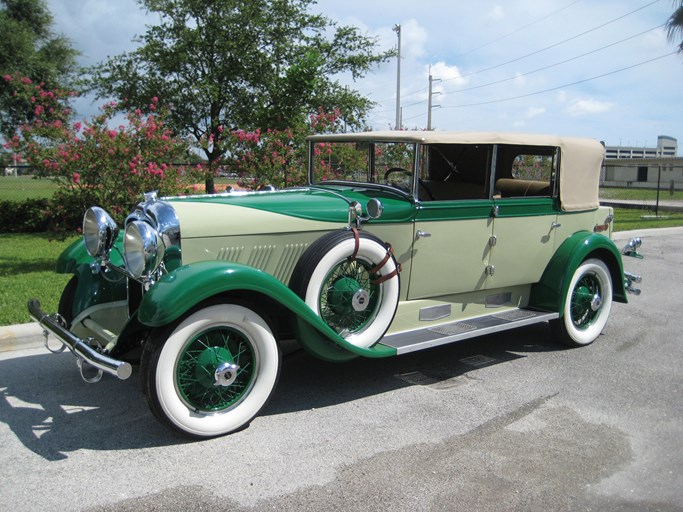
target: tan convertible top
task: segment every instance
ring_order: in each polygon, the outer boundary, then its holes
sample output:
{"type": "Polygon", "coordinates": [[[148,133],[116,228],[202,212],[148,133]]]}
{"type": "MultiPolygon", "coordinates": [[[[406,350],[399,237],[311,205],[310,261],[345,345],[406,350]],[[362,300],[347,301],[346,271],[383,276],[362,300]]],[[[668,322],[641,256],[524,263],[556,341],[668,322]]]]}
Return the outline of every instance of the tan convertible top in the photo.
{"type": "Polygon", "coordinates": [[[502,144],[559,147],[561,151],[560,166],[560,203],[563,211],[577,211],[597,208],[599,205],[598,194],[600,170],[604,156],[604,147],[597,141],[592,139],[533,134],[494,132],[452,132],[430,131],[378,131],[344,134],[316,135],[307,139],[314,142],[328,141],[333,142],[372,142],[402,142],[428,144],[502,144]]]}

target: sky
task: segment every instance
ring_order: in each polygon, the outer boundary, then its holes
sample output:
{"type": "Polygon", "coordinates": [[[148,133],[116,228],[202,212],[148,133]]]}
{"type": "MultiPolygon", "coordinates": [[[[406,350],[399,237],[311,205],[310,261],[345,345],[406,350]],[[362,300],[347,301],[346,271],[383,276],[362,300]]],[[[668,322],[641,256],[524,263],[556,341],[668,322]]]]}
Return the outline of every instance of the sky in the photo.
{"type": "MultiPolygon", "coordinates": [[[[426,129],[428,120],[429,75],[433,75],[432,126],[435,130],[528,132],[590,137],[612,145],[655,147],[658,134],[676,138],[683,147],[683,55],[675,53],[676,44],[668,41],[663,25],[674,9],[673,0],[447,0],[319,0],[311,9],[342,25],[356,26],[362,34],[377,38],[379,49],[386,50],[399,45],[395,25],[401,25],[401,116],[403,127],[426,129]]],[[[142,11],[134,0],[47,0],[58,32],[69,38],[75,48],[81,52],[80,65],[91,65],[136,47],[133,37],[144,33],[146,25],[155,23],[155,17],[142,11]]],[[[392,59],[355,82],[343,75],[338,80],[378,103],[367,120],[373,129],[393,129],[396,118],[397,58],[392,59]]],[[[84,97],[75,105],[78,113],[87,118],[97,111],[97,104],[84,97]]]]}

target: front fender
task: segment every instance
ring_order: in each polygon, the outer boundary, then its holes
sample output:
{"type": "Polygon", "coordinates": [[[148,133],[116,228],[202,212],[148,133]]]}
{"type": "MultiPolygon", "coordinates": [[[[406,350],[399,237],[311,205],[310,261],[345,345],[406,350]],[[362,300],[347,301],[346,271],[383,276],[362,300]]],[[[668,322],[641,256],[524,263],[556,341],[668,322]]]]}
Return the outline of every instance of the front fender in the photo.
{"type": "Polygon", "coordinates": [[[575,271],[582,262],[591,256],[603,260],[611,272],[613,290],[613,301],[627,303],[621,255],[614,243],[607,237],[586,231],[582,231],[574,234],[564,241],[557,250],[545,270],[540,281],[532,286],[529,306],[537,309],[562,313],[565,303],[571,279],[575,271]]]}
{"type": "Polygon", "coordinates": [[[379,344],[369,348],[361,348],[349,343],[340,336],[306,305],[304,301],[284,284],[272,276],[258,269],[237,263],[214,261],[205,261],[182,266],[164,276],[144,295],[138,311],[138,319],[141,324],[150,327],[161,327],[174,321],[198,304],[214,296],[235,291],[248,291],[262,294],[276,301],[296,316],[297,322],[305,327],[299,330],[301,335],[306,336],[307,340],[299,340],[306,346],[322,357],[339,360],[348,359],[348,353],[375,358],[397,355],[394,349],[379,344]],[[347,356],[335,357],[324,344],[330,341],[346,351],[347,356]]]}
{"type": "MultiPolygon", "coordinates": [[[[76,269],[81,265],[89,265],[96,261],[93,257],[89,255],[86,249],[85,243],[82,237],[80,237],[67,247],[58,257],[55,269],[57,273],[76,273],[76,269]]],[[[123,265],[123,233],[120,232],[114,245],[119,249],[110,251],[110,262],[118,267],[123,265]]]]}

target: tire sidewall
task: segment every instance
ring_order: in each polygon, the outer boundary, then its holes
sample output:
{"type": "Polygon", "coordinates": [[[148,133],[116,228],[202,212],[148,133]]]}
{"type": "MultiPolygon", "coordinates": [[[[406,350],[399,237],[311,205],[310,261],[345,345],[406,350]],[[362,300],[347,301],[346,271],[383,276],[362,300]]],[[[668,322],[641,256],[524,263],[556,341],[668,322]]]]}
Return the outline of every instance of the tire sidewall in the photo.
{"type": "MultiPolygon", "coordinates": [[[[392,321],[398,304],[400,287],[398,276],[394,276],[379,284],[379,306],[375,317],[360,331],[344,337],[346,341],[356,346],[366,348],[377,342],[385,333],[392,321]]],[[[304,299],[306,303],[317,315],[321,316],[320,307],[320,297],[323,285],[331,269],[350,257],[354,253],[356,241],[352,236],[344,239],[329,249],[316,265],[307,284],[304,299]]],[[[384,245],[372,238],[360,236],[356,259],[366,262],[374,266],[383,260],[387,253],[387,249],[384,245]]],[[[385,276],[397,269],[395,261],[392,256],[379,271],[379,275],[385,276]]]]}
{"type": "Polygon", "coordinates": [[[210,437],[226,434],[244,427],[258,413],[268,400],[276,384],[279,372],[280,355],[276,341],[266,321],[254,311],[243,306],[232,304],[218,304],[195,311],[185,318],[174,328],[166,341],[158,350],[158,356],[151,364],[153,390],[159,411],[174,428],[195,437],[210,437]],[[249,341],[253,349],[257,366],[252,387],[240,401],[225,411],[207,412],[194,412],[183,400],[177,386],[176,370],[179,359],[188,343],[200,333],[214,327],[224,326],[240,331],[249,341]]]}
{"type": "Polygon", "coordinates": [[[579,266],[574,273],[570,282],[563,311],[563,324],[567,335],[572,342],[577,345],[587,345],[591,343],[600,335],[606,324],[611,310],[612,300],[612,284],[611,275],[606,265],[603,261],[596,259],[588,259],[579,266]],[[602,303],[599,313],[592,323],[585,329],[580,329],[575,326],[571,317],[572,295],[578,282],[585,274],[591,274],[595,276],[600,283],[602,303]]]}

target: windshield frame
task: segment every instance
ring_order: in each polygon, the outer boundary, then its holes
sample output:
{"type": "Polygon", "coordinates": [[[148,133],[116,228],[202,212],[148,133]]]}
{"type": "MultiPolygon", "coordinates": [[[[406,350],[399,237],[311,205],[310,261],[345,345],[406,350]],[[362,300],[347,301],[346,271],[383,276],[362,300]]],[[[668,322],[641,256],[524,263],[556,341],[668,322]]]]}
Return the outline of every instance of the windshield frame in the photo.
{"type": "MultiPolygon", "coordinates": [[[[350,140],[342,141],[332,139],[328,141],[317,138],[308,142],[308,168],[307,177],[309,186],[318,187],[327,185],[372,188],[398,194],[403,197],[414,197],[417,186],[418,177],[416,172],[419,166],[421,144],[417,141],[393,140],[382,139],[378,140],[350,140]],[[362,146],[361,152],[365,152],[365,171],[366,181],[334,178],[330,179],[316,179],[316,152],[317,147],[348,145],[362,146]],[[383,152],[377,149],[396,147],[401,151],[401,147],[409,152],[410,164],[401,167],[388,165],[386,161],[377,161],[383,158],[383,152]],[[396,182],[384,182],[386,172],[390,169],[400,169],[406,170],[409,176],[403,183],[403,187],[396,186],[396,182]]],[[[407,157],[404,153],[403,158],[407,157]]]]}

